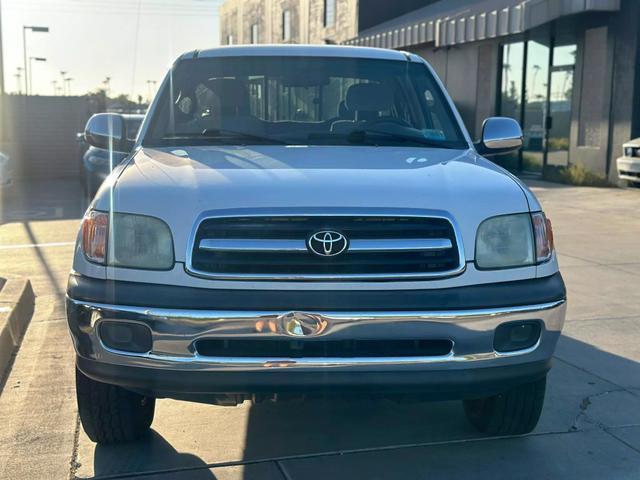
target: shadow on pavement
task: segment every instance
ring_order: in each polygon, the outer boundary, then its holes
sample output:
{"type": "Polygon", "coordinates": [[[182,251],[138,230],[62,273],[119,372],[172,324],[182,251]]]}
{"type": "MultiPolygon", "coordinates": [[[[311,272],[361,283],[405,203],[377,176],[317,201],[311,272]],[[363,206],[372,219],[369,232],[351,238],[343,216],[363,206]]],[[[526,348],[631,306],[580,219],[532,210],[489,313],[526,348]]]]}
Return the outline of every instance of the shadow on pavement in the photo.
{"type": "Polygon", "coordinates": [[[174,474],[181,473],[191,480],[216,480],[215,476],[200,457],[192,454],[178,452],[157,432],[151,431],[149,436],[134,444],[128,444],[112,446],[97,445],[94,454],[94,472],[96,477],[122,474],[124,472],[143,472],[150,474],[157,469],[156,465],[162,465],[162,475],[172,478],[174,474]],[[176,466],[174,472],[169,465],[176,466]]]}
{"type": "MultiPolygon", "coordinates": [[[[632,447],[616,436],[619,430],[637,424],[640,433],[640,385],[634,385],[640,377],[640,365],[637,361],[609,353],[570,337],[563,337],[560,342],[555,363],[550,373],[545,407],[540,423],[532,436],[491,440],[475,432],[465,419],[460,402],[399,403],[388,400],[314,400],[303,402],[257,404],[247,408],[197,406],[175,402],[163,405],[155,424],[156,431],[145,442],[117,447],[95,447],[94,474],[98,477],[117,474],[164,473],[160,478],[215,478],[207,467],[230,461],[252,462],[276,459],[291,479],[362,478],[484,478],[492,475],[501,478],[566,478],[566,472],[579,473],[581,479],[630,478],[640,470],[640,434],[632,447]],[[625,373],[629,385],[613,384],[603,375],[594,375],[580,366],[596,364],[606,369],[625,373]],[[245,432],[230,431],[233,425],[241,430],[246,423],[245,432]],[[304,458],[284,458],[298,455],[304,458]]],[[[251,480],[262,477],[255,468],[245,468],[228,478],[251,480]]],[[[275,462],[263,462],[252,466],[274,466],[275,462]]]]}
{"type": "Polygon", "coordinates": [[[82,218],[86,206],[83,197],[83,192],[80,179],[80,171],[78,171],[78,178],[30,181],[16,181],[8,187],[0,189],[0,224],[19,221],[34,221],[57,220],[82,218]]]}

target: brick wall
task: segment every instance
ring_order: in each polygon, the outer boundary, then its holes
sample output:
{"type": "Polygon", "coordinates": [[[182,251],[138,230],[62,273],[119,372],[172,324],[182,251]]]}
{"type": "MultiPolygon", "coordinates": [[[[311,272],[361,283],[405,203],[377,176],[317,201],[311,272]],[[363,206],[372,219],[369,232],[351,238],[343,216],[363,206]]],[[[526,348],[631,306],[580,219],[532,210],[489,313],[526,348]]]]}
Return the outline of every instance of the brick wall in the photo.
{"type": "Polygon", "coordinates": [[[271,2],[266,2],[262,0],[245,0],[243,3],[242,18],[241,17],[243,43],[251,43],[251,31],[252,25],[257,24],[258,26],[258,43],[269,43],[269,34],[267,30],[267,21],[266,17],[268,5],[267,4],[271,2]]]}
{"type": "Polygon", "coordinates": [[[224,13],[224,18],[221,13],[220,32],[220,45],[227,45],[229,40],[228,40],[231,35],[233,39],[233,43],[239,43],[238,20],[238,11],[234,4],[234,7],[229,9],[224,13]]]}
{"type": "Polygon", "coordinates": [[[324,22],[325,0],[227,0],[220,8],[220,44],[226,46],[228,35],[233,35],[235,44],[247,44],[251,42],[251,25],[255,23],[259,25],[259,43],[283,43],[282,28],[282,13],[287,8],[291,13],[291,40],[287,43],[308,43],[321,44],[328,40],[336,43],[340,43],[357,35],[358,0],[336,0],[336,20],[333,26],[325,27],[324,22]]]}
{"type": "Polygon", "coordinates": [[[271,36],[270,43],[284,43],[283,34],[283,13],[286,9],[290,12],[291,18],[290,22],[291,34],[291,39],[285,43],[302,44],[301,29],[301,16],[300,18],[301,2],[298,0],[272,0],[271,10],[271,36]]]}
{"type": "Polygon", "coordinates": [[[340,43],[357,35],[357,18],[358,0],[336,0],[336,17],[334,26],[324,27],[324,0],[309,0],[309,43],[324,43],[326,38],[336,43],[340,43]]]}
{"type": "Polygon", "coordinates": [[[11,95],[4,98],[4,141],[0,148],[11,157],[13,174],[14,179],[39,179],[77,177],[80,173],[80,147],[76,140],[76,133],[84,130],[87,119],[96,111],[96,107],[87,97],[75,97],[17,96],[11,95]]]}

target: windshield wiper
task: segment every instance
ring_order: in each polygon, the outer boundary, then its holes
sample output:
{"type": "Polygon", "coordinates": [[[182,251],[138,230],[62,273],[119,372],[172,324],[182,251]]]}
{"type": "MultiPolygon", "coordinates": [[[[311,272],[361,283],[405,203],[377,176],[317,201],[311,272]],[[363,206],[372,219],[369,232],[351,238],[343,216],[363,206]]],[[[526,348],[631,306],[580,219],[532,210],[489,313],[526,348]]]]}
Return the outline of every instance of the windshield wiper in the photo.
{"type": "Polygon", "coordinates": [[[221,129],[206,129],[199,133],[178,133],[167,135],[162,138],[165,140],[188,139],[197,139],[218,140],[222,141],[226,138],[230,137],[238,139],[253,140],[265,143],[283,145],[289,144],[287,142],[269,137],[257,135],[240,131],[221,129]]]}
{"type": "Polygon", "coordinates": [[[379,135],[386,136],[394,140],[402,142],[413,142],[430,147],[437,148],[453,149],[454,147],[438,140],[429,139],[421,135],[416,135],[365,128],[361,128],[350,132],[346,135],[347,141],[354,143],[361,143],[367,140],[370,135],[374,136],[379,135]]]}

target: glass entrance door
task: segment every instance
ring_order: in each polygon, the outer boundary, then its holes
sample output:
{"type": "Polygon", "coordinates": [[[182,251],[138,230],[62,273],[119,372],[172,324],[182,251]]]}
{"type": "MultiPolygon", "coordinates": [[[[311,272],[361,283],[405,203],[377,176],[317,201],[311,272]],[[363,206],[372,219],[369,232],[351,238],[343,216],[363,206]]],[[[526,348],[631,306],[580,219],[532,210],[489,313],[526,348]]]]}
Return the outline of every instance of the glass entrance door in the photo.
{"type": "Polygon", "coordinates": [[[511,117],[519,121],[523,129],[524,145],[520,153],[495,157],[495,161],[510,170],[535,173],[541,173],[545,165],[558,166],[567,166],[569,159],[571,107],[576,50],[576,44],[554,46],[554,40],[548,31],[528,40],[504,45],[502,51],[501,88],[498,114],[511,117]]]}
{"type": "Polygon", "coordinates": [[[550,87],[548,91],[548,109],[549,113],[546,126],[546,165],[555,166],[567,166],[569,162],[570,130],[571,122],[571,101],[572,97],[576,51],[576,45],[554,46],[550,78],[550,87]]]}

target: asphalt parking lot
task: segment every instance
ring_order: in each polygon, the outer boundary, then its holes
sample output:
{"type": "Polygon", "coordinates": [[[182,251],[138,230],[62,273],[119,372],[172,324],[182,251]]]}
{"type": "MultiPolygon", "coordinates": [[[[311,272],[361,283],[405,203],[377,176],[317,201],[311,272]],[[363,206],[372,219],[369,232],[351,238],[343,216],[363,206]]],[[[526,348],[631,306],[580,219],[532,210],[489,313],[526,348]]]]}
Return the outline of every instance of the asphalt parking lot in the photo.
{"type": "Polygon", "coordinates": [[[16,186],[0,196],[0,277],[30,276],[36,295],[36,311],[8,375],[0,381],[0,478],[39,479],[92,478],[199,479],[336,479],[519,478],[640,479],[640,226],[640,190],[581,188],[531,182],[553,223],[561,267],[569,292],[568,317],[550,376],[545,407],[540,424],[532,434],[522,437],[490,439],[477,435],[467,423],[459,402],[400,404],[381,400],[245,405],[231,408],[159,400],[152,435],[141,443],[116,447],[95,447],[80,429],[75,403],[73,353],[65,322],[63,297],[81,210],[74,182],[51,182],[16,186]]]}

